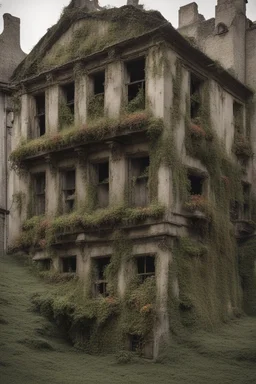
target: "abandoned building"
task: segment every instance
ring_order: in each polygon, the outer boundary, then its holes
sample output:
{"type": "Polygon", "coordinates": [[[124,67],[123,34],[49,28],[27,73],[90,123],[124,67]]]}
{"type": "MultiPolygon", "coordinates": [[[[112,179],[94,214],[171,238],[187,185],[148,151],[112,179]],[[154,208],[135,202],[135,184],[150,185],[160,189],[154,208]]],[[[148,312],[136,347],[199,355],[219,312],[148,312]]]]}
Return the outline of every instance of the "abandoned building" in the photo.
{"type": "MultiPolygon", "coordinates": [[[[13,108],[0,110],[1,118],[12,112],[13,118],[1,128],[1,134],[11,130],[11,148],[8,179],[8,204],[3,203],[3,212],[9,210],[8,250],[27,252],[46,275],[57,273],[70,279],[75,276],[84,283],[82,305],[74,293],[71,312],[62,307],[66,325],[73,321],[69,331],[73,342],[89,345],[88,350],[114,350],[118,347],[141,351],[144,355],[157,357],[162,345],[169,342],[172,332],[178,332],[179,327],[198,325],[206,329],[238,315],[244,309],[249,312],[254,310],[252,282],[254,259],[249,266],[249,277],[239,269],[245,260],[238,260],[236,243],[254,235],[255,152],[256,134],[256,108],[252,90],[256,88],[256,25],[246,18],[246,0],[218,0],[215,19],[206,20],[198,12],[197,3],[180,8],[178,31],[158,11],[144,11],[138,2],[120,8],[88,10],[87,0],[71,1],[64,11],[58,23],[52,27],[14,71],[11,78],[4,72],[2,92],[12,93],[13,108]],[[76,301],[80,310],[75,312],[76,301]]],[[[52,300],[49,306],[52,316],[60,321],[52,300]]],[[[18,50],[15,65],[23,58],[23,53],[18,50]]],[[[5,62],[10,71],[15,69],[5,62]]]]}

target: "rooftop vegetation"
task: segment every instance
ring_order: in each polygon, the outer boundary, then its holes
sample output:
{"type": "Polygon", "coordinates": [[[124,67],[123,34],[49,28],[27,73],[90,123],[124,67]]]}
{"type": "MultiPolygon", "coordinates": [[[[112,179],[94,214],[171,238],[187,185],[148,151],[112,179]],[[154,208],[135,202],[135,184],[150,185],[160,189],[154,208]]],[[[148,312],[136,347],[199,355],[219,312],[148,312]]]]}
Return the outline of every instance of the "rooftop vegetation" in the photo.
{"type": "Polygon", "coordinates": [[[144,11],[135,7],[125,6],[118,8],[105,9],[101,11],[93,12],[88,12],[86,8],[74,8],[71,4],[64,9],[58,23],[52,27],[47,32],[21,64],[18,67],[14,74],[13,79],[16,83],[22,79],[36,75],[43,71],[51,69],[71,61],[99,51],[111,45],[142,34],[155,28],[166,22],[164,18],[159,12],[151,11],[144,11]],[[76,29],[70,42],[63,45],[58,43],[59,38],[70,28],[72,24],[83,20],[84,23],[82,27],[76,29]],[[100,31],[99,25],[104,26],[103,34],[100,31]],[[94,37],[98,34],[98,38],[94,37]]]}

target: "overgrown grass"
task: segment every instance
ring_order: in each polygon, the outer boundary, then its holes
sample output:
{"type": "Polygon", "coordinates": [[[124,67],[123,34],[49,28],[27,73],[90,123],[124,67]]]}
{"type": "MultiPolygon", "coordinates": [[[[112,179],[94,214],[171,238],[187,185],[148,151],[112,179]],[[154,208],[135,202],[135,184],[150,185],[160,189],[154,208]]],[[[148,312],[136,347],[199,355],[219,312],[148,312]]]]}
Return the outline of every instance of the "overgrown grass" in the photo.
{"type": "Polygon", "coordinates": [[[244,318],[223,326],[213,333],[203,332],[187,333],[183,340],[174,337],[170,348],[161,360],[162,364],[157,364],[131,358],[129,364],[116,364],[116,356],[91,356],[73,349],[63,337],[59,329],[43,317],[31,311],[30,297],[34,292],[54,294],[56,286],[45,283],[40,279],[32,275],[23,265],[6,256],[1,256],[0,260],[1,278],[0,303],[1,313],[0,332],[1,336],[0,351],[0,360],[1,380],[2,384],[44,384],[48,383],[59,384],[69,384],[73,382],[81,384],[87,381],[93,384],[109,383],[114,384],[147,384],[164,383],[181,384],[218,384],[222,383],[243,384],[252,384],[255,379],[255,318],[244,318]]]}

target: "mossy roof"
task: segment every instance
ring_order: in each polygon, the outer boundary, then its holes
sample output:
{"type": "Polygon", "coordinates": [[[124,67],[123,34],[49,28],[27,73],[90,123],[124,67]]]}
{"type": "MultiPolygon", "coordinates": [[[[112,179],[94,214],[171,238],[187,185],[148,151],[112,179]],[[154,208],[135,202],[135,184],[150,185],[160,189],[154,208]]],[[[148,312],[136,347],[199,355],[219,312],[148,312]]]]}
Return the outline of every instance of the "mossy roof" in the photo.
{"type": "MultiPolygon", "coordinates": [[[[65,32],[71,27],[73,23],[82,20],[89,20],[88,26],[92,21],[108,22],[112,25],[111,34],[105,37],[99,46],[99,41],[90,42],[90,46],[82,52],[71,47],[69,56],[66,54],[64,58],[66,62],[94,53],[105,48],[109,45],[115,44],[121,41],[129,39],[150,31],[166,23],[166,19],[158,11],[147,11],[131,6],[125,6],[118,8],[104,9],[100,11],[92,12],[88,12],[86,8],[74,8],[71,1],[69,6],[65,8],[58,22],[48,30],[48,31],[16,69],[12,77],[12,82],[18,82],[24,79],[37,75],[47,68],[43,68],[41,64],[45,56],[65,32]]],[[[93,35],[93,31],[85,31],[85,36],[79,36],[83,38],[87,36],[88,32],[93,35]]],[[[51,65],[55,68],[56,64],[52,64],[46,69],[51,69],[51,65]]],[[[73,47],[78,43],[73,41],[73,47]]],[[[68,52],[68,47],[65,47],[65,52],[68,52]]],[[[65,64],[65,62],[59,62],[58,64],[65,64]]]]}

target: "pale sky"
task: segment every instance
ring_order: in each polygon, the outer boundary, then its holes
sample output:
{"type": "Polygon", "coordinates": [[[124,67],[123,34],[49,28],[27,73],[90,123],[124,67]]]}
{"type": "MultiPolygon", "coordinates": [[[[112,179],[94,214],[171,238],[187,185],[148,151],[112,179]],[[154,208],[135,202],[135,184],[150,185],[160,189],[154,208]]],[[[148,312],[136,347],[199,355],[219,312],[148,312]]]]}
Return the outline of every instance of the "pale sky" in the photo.
{"type": "MultiPolygon", "coordinates": [[[[46,33],[47,29],[57,22],[63,8],[69,4],[70,0],[0,0],[1,7],[0,10],[0,33],[2,32],[3,26],[2,15],[5,13],[9,13],[21,19],[21,46],[24,52],[28,53],[43,35],[46,33]]],[[[178,20],[178,13],[179,7],[188,4],[192,0],[141,0],[140,3],[145,5],[145,9],[156,9],[162,13],[166,19],[170,21],[175,28],[177,28],[178,20]]],[[[206,19],[214,17],[215,7],[217,0],[197,0],[199,8],[199,12],[204,15],[206,19]]],[[[249,0],[247,6],[247,15],[252,21],[256,20],[256,0],[249,0]]],[[[126,4],[126,0],[100,0],[99,2],[102,7],[110,4],[113,6],[120,6],[126,4]]]]}

